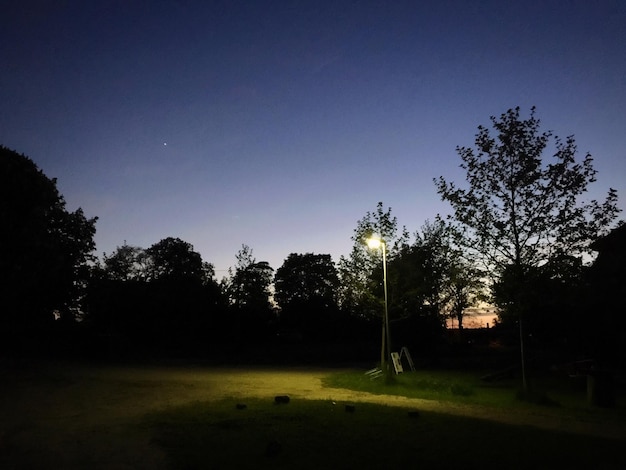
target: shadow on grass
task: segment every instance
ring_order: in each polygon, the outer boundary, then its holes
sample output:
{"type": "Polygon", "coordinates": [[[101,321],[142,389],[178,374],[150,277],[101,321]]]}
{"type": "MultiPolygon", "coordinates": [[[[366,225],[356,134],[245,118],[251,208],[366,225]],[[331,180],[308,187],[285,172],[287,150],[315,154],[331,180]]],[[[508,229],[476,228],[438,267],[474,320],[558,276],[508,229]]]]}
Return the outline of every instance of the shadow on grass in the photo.
{"type": "Polygon", "coordinates": [[[170,468],[295,468],[301,469],[394,468],[508,468],[623,468],[624,456],[619,441],[553,432],[526,426],[514,426],[482,420],[365,403],[347,404],[328,401],[291,400],[289,404],[276,404],[270,400],[252,399],[244,401],[239,399],[195,404],[149,414],[142,423],[153,437],[152,443],[165,452],[170,468]]]}

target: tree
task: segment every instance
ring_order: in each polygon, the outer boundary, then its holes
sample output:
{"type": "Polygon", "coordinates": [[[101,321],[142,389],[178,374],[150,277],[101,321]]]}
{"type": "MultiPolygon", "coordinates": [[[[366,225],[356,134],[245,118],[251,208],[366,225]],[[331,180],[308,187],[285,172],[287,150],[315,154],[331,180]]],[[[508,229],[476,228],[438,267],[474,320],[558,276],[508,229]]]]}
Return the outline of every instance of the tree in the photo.
{"type": "Polygon", "coordinates": [[[391,262],[400,249],[408,243],[409,235],[404,227],[399,231],[397,219],[391,215],[391,208],[383,211],[383,203],[379,201],[375,212],[367,212],[365,216],[359,220],[351,238],[354,243],[349,257],[341,256],[338,265],[339,274],[341,281],[340,302],[343,309],[350,312],[354,315],[371,318],[381,316],[382,312],[383,292],[381,267],[382,263],[382,253],[378,250],[374,251],[368,248],[366,240],[373,235],[379,236],[385,242],[387,251],[387,259],[391,262]]]}
{"type": "Polygon", "coordinates": [[[414,233],[415,241],[409,245],[405,245],[389,264],[388,273],[390,308],[394,317],[403,319],[403,326],[395,336],[414,347],[419,347],[424,353],[431,352],[441,338],[448,317],[455,314],[462,324],[464,309],[473,304],[481,288],[480,277],[461,249],[457,239],[459,235],[453,227],[438,216],[432,221],[426,221],[418,232],[414,233]]]}
{"type": "Polygon", "coordinates": [[[108,256],[104,253],[104,268],[105,274],[109,279],[122,281],[139,280],[146,280],[148,275],[148,255],[143,248],[129,245],[125,241],[122,246],[118,246],[114,252],[108,256]]]}
{"type": "Polygon", "coordinates": [[[462,328],[463,310],[474,304],[482,288],[481,275],[461,247],[460,239],[461,235],[458,231],[439,216],[432,222],[427,220],[419,231],[415,232],[415,242],[410,246],[406,246],[390,267],[390,272],[393,279],[392,288],[399,304],[405,309],[405,315],[414,315],[431,316],[443,326],[447,317],[453,315],[458,319],[460,328],[462,328]]]}
{"type": "Polygon", "coordinates": [[[331,325],[333,317],[337,315],[337,293],[339,282],[337,271],[330,255],[326,254],[301,254],[291,253],[277,271],[274,280],[274,298],[281,309],[281,324],[291,327],[303,329],[305,334],[308,333],[315,337],[328,337],[332,330],[331,325]]]}
{"type": "Polygon", "coordinates": [[[460,258],[449,267],[448,276],[448,287],[450,317],[457,320],[459,330],[463,330],[464,310],[477,304],[479,300],[484,300],[486,296],[483,290],[484,286],[482,278],[482,272],[464,258],[460,258]]]}
{"type": "Polygon", "coordinates": [[[241,249],[236,255],[237,264],[234,272],[230,271],[230,279],[228,287],[229,295],[232,304],[240,309],[244,307],[261,310],[267,310],[270,306],[270,300],[271,293],[270,288],[273,278],[273,270],[266,261],[257,262],[253,255],[253,250],[248,246],[244,244],[241,249]]]}
{"type": "Polygon", "coordinates": [[[0,259],[0,277],[2,310],[0,330],[4,332],[6,344],[23,339],[25,334],[47,329],[53,319],[53,311],[58,311],[63,316],[73,319],[81,314],[80,302],[88,275],[88,265],[93,259],[94,241],[96,218],[87,219],[80,208],[73,212],[67,212],[64,197],[58,192],[55,179],[48,178],[31,159],[5,147],[0,146],[0,218],[2,225],[0,232],[0,244],[2,252],[0,259]]]}
{"type": "Polygon", "coordinates": [[[533,343],[538,345],[558,341],[561,349],[566,345],[581,345],[580,330],[589,331],[589,322],[584,307],[587,288],[586,273],[589,268],[584,265],[579,257],[570,256],[554,260],[541,266],[525,267],[523,280],[518,279],[513,265],[508,266],[492,285],[492,296],[496,304],[501,307],[500,321],[505,325],[511,325],[518,320],[515,308],[506,308],[513,305],[516,300],[524,306],[524,324],[525,330],[532,333],[533,343]]]}
{"type": "Polygon", "coordinates": [[[270,288],[273,280],[273,270],[267,262],[263,261],[257,262],[253,255],[253,250],[248,246],[244,244],[236,256],[237,263],[234,272],[229,269],[230,275],[226,287],[232,310],[237,317],[238,331],[247,339],[258,339],[259,335],[267,334],[269,325],[272,319],[272,306],[270,302],[271,292],[270,288]]]}
{"type": "Polygon", "coordinates": [[[385,280],[385,273],[386,265],[393,260],[395,256],[408,239],[408,234],[405,228],[398,234],[397,218],[391,216],[391,208],[383,211],[383,203],[379,201],[375,212],[367,212],[363,218],[358,221],[352,237],[354,244],[349,257],[341,256],[339,262],[339,270],[341,282],[341,304],[343,311],[368,321],[378,317],[382,319],[381,368],[387,370],[387,379],[391,381],[391,354],[392,348],[389,321],[390,314],[387,284],[385,280]],[[379,238],[382,242],[382,250],[369,249],[368,242],[369,238],[379,238]]]}
{"type": "Polygon", "coordinates": [[[182,352],[202,353],[212,343],[223,341],[225,303],[220,289],[214,278],[212,265],[202,261],[201,255],[193,249],[192,245],[178,238],[168,237],[154,244],[146,250],[124,244],[112,254],[104,257],[103,275],[93,280],[90,290],[90,306],[89,325],[96,334],[125,345],[126,349],[163,353],[182,352]]]}
{"type": "Polygon", "coordinates": [[[168,237],[152,245],[146,252],[148,257],[147,276],[149,280],[170,280],[187,281],[194,280],[202,284],[209,282],[214,277],[214,270],[212,265],[203,262],[200,254],[194,250],[192,245],[178,238],[168,237]]]}
{"type": "Polygon", "coordinates": [[[276,272],[274,284],[275,288],[274,298],[282,309],[292,304],[303,304],[317,298],[329,303],[335,303],[336,295],[336,290],[338,286],[338,277],[336,269],[330,255],[308,253],[304,254],[291,253],[276,272]]]}
{"type": "Polygon", "coordinates": [[[426,221],[421,230],[415,233],[415,240],[414,247],[419,256],[420,265],[416,266],[416,271],[421,277],[419,284],[422,288],[425,295],[425,301],[435,315],[437,315],[444,324],[449,295],[450,271],[453,263],[457,262],[460,255],[452,246],[453,231],[452,227],[448,225],[438,216],[434,222],[426,221]]]}
{"type": "Polygon", "coordinates": [[[604,202],[582,200],[582,196],[595,178],[591,155],[587,154],[580,162],[576,160],[577,149],[573,135],[561,140],[549,131],[541,132],[534,106],[528,119],[521,119],[519,108],[511,109],[498,118],[491,117],[495,137],[487,127],[479,126],[475,141],[475,148],[457,147],[469,188],[461,188],[441,177],[435,180],[438,192],[453,207],[453,218],[464,231],[468,247],[480,255],[485,266],[497,278],[506,272],[514,293],[510,303],[506,307],[518,320],[520,332],[524,389],[528,391],[525,372],[523,319],[529,308],[524,305],[523,288],[529,271],[565,256],[579,256],[590,251],[590,243],[605,232],[618,213],[616,190],[610,189],[604,202]],[[552,141],[554,146],[553,160],[544,163],[543,155],[552,141]]]}

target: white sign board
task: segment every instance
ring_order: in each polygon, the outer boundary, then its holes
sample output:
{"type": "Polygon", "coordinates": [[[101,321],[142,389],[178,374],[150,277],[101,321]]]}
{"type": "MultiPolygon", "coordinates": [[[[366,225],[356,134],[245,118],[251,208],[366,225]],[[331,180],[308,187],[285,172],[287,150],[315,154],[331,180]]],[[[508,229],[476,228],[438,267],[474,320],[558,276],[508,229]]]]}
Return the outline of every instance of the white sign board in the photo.
{"type": "Polygon", "coordinates": [[[396,375],[403,372],[403,368],[401,362],[399,353],[395,352],[392,352],[391,355],[392,360],[396,375]]]}

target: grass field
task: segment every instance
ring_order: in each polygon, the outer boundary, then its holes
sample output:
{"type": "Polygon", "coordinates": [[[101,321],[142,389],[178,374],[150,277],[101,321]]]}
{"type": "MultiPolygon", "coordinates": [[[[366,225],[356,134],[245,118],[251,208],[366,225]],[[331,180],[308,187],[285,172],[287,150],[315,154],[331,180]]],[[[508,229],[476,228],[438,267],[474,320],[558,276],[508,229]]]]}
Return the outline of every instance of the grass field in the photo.
{"type": "Polygon", "coordinates": [[[164,469],[297,468],[302,469],[409,468],[626,468],[624,449],[626,434],[620,440],[619,429],[626,429],[626,416],[619,400],[616,409],[599,409],[587,406],[581,384],[545,382],[553,406],[541,406],[516,400],[512,384],[484,386],[473,373],[423,372],[402,375],[392,387],[366,378],[361,371],[259,371],[173,367],[104,367],[57,364],[33,364],[0,370],[0,469],[164,469]],[[590,423],[619,430],[614,438],[569,429],[569,424],[583,426],[590,423]],[[363,396],[385,403],[385,393],[416,397],[394,406],[362,402],[363,396]],[[291,397],[289,404],[275,404],[273,395],[284,392],[291,397]],[[520,417],[507,420],[490,419],[490,415],[520,417]],[[474,415],[456,414],[455,410],[474,410],[474,415]],[[528,425],[523,416],[541,417],[528,425]],[[556,426],[535,426],[542,421],[556,426]]]}

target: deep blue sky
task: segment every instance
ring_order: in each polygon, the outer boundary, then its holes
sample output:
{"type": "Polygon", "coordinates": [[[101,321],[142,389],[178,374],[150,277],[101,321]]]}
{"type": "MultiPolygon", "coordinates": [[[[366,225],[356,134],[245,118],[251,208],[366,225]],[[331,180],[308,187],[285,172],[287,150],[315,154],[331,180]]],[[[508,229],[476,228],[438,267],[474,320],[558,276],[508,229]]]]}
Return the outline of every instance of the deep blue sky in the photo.
{"type": "Polygon", "coordinates": [[[441,175],[460,183],[464,178],[455,146],[472,145],[477,126],[517,105],[526,117],[534,104],[544,128],[564,137],[574,133],[581,155],[591,151],[599,174],[592,196],[603,197],[610,186],[618,189],[622,209],[626,204],[626,2],[597,0],[527,1],[176,1],[26,1],[3,1],[0,37],[0,144],[30,156],[49,177],[56,177],[70,211],[82,206],[87,216],[97,216],[97,254],[109,253],[124,242],[146,248],[167,236],[182,237],[216,267],[218,280],[235,261],[235,254],[244,243],[252,247],[256,260],[267,260],[276,270],[290,253],[330,253],[335,261],[349,252],[356,222],[382,201],[412,233],[437,214],[449,211],[436,193],[432,179],[441,175]]]}

